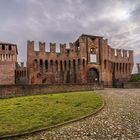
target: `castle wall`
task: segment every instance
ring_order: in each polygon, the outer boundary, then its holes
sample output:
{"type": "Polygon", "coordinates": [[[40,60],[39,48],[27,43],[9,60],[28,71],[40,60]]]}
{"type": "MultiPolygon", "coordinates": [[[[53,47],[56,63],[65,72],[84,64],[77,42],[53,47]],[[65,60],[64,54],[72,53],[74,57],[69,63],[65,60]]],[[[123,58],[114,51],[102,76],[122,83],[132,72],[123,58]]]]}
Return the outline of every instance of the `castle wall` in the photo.
{"type": "Polygon", "coordinates": [[[124,88],[129,89],[135,89],[140,88],[140,82],[126,82],[128,83],[124,83],[124,88]]]}
{"type": "Polygon", "coordinates": [[[45,52],[45,46],[41,46],[42,43],[39,43],[40,48],[39,51],[34,51],[34,45],[31,44],[35,42],[28,42],[28,47],[27,64],[28,70],[29,76],[28,74],[29,82],[32,83],[76,83],[82,82],[81,79],[81,75],[85,70],[84,71],[86,61],[83,57],[83,59],[81,59],[80,54],[78,48],[74,43],[70,43],[69,48],[68,47],[67,49],[65,44],[61,44],[60,47],[60,53],[56,53],[56,44],[52,43],[50,43],[50,52],[45,52]]]}
{"type": "Polygon", "coordinates": [[[61,85],[63,84],[48,85],[44,84],[30,85],[0,85],[0,98],[6,98],[10,97],[25,96],[38,94],[42,94],[57,93],[67,92],[78,91],[90,91],[103,89],[103,85],[98,83],[94,84],[65,84],[61,85]]]}
{"type": "Polygon", "coordinates": [[[111,48],[108,44],[108,40],[102,38],[104,37],[85,35],[81,35],[74,43],[70,43],[66,48],[66,44],[60,44],[60,53],[56,52],[56,43],[50,43],[50,52],[45,52],[45,47],[46,47],[44,42],[39,42],[39,51],[34,51],[34,41],[27,41],[27,67],[29,83],[32,84],[49,83],[47,84],[56,83],[85,83],[104,82],[104,84],[112,86],[113,82],[124,82],[129,81],[133,66],[133,51],[129,50],[124,50],[111,48]]]}
{"type": "Polygon", "coordinates": [[[13,62],[0,62],[0,85],[15,84],[15,63],[13,62]]]}
{"type": "Polygon", "coordinates": [[[116,82],[125,82],[129,80],[130,79],[133,67],[133,51],[129,50],[124,50],[111,48],[108,44],[106,39],[104,42],[103,40],[103,44],[102,48],[103,48],[101,53],[103,58],[102,59],[102,64],[101,62],[102,68],[102,72],[103,78],[102,80],[106,83],[104,84],[109,84],[113,83],[113,79],[115,83],[116,82]]]}

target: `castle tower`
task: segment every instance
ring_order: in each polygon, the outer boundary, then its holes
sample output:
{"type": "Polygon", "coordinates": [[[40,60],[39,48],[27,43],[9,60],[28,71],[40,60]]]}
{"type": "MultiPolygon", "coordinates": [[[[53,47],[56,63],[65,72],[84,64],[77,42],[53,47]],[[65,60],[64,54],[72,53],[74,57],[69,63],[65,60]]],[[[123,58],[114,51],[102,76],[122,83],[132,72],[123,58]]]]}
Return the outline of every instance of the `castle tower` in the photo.
{"type": "Polygon", "coordinates": [[[17,58],[17,54],[18,54],[17,50],[17,46],[16,44],[6,43],[0,42],[0,85],[13,84],[15,84],[15,73],[17,58]]]}

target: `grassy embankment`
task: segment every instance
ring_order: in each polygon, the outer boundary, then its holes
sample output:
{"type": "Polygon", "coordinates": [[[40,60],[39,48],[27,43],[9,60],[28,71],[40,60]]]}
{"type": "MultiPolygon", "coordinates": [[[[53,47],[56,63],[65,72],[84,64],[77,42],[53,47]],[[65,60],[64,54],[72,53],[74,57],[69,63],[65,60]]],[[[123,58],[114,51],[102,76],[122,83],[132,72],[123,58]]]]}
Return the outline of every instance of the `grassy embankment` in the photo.
{"type": "Polygon", "coordinates": [[[102,102],[101,98],[91,91],[86,91],[88,92],[75,92],[63,94],[62,93],[58,94],[41,95],[31,96],[20,97],[5,99],[0,99],[0,135],[9,134],[13,134],[36,129],[45,127],[50,126],[74,119],[91,113],[100,106],[101,106],[102,102]]]}

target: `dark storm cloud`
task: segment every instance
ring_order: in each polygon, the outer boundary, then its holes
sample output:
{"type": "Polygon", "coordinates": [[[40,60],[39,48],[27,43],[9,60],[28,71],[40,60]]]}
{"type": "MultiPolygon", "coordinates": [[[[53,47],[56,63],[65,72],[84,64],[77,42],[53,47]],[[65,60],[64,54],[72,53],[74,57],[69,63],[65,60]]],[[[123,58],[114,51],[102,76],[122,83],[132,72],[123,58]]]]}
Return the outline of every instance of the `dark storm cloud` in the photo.
{"type": "MultiPolygon", "coordinates": [[[[29,39],[37,41],[46,41],[48,46],[49,42],[70,42],[76,40],[79,35],[83,33],[103,36],[109,39],[110,44],[112,47],[116,47],[128,49],[133,49],[138,58],[140,51],[139,47],[140,43],[139,35],[140,37],[140,15],[139,17],[140,9],[140,2],[137,0],[116,0],[118,1],[110,0],[23,0],[0,0],[0,40],[5,41],[14,42],[18,44],[19,48],[19,60],[26,61],[26,41],[29,39]]],[[[136,59],[136,61],[140,61],[139,59],[136,59]]]]}

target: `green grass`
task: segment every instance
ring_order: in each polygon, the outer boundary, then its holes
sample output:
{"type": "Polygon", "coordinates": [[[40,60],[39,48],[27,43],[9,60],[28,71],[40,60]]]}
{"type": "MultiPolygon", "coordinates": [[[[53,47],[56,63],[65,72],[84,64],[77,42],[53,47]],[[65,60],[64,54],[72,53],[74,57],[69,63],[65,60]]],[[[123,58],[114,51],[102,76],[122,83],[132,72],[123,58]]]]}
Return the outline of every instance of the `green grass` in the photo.
{"type": "Polygon", "coordinates": [[[11,134],[19,133],[22,132],[36,129],[54,125],[57,124],[83,116],[93,112],[94,110],[100,106],[101,106],[102,102],[101,98],[91,91],[86,91],[88,92],[75,92],[63,94],[62,93],[58,94],[41,95],[31,96],[20,97],[5,99],[0,99],[0,135],[11,134]]]}
{"type": "Polygon", "coordinates": [[[140,82],[140,74],[132,74],[130,80],[130,82],[140,82]]]}

